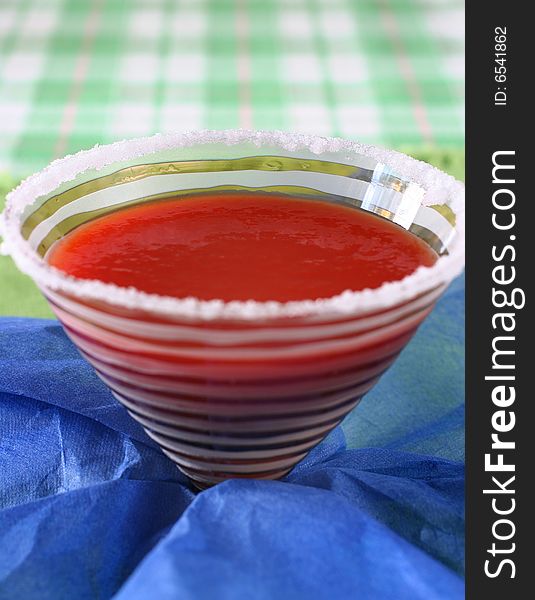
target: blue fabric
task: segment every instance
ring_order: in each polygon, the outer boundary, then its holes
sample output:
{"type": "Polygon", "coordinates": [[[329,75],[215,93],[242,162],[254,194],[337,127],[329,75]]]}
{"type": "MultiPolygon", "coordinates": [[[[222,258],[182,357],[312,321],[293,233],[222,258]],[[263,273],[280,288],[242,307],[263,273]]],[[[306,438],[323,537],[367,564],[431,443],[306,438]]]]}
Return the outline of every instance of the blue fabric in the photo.
{"type": "Polygon", "coordinates": [[[186,480],[112,397],[75,350],[54,320],[0,318],[0,599],[116,598],[122,600],[154,598],[206,599],[337,598],[390,599],[454,599],[463,597],[463,440],[463,279],[456,280],[399,360],[351,416],[281,482],[232,480],[201,493],[192,492],[186,480]]]}

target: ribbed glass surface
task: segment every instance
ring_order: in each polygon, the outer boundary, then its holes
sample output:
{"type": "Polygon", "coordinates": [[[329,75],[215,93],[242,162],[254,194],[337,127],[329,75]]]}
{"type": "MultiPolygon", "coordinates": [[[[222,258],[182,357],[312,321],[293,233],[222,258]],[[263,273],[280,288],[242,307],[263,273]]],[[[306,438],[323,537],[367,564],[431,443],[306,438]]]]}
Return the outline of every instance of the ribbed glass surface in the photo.
{"type": "Polygon", "coordinates": [[[462,267],[458,199],[445,194],[434,203],[422,181],[395,170],[377,158],[379,151],[365,152],[348,146],[335,151],[318,152],[313,138],[299,147],[260,141],[187,143],[173,148],[167,139],[157,148],[97,165],[102,150],[87,153],[87,168],[84,156],[72,158],[43,174],[42,189],[35,180],[25,184],[11,196],[5,216],[6,244],[18,265],[35,279],[73,342],[117,398],[163,450],[201,488],[232,477],[278,478],[283,476],[334,428],[373,386],[405,346],[449,282],[462,267]],[[85,222],[127,206],[175,195],[189,195],[208,190],[276,191],[325,199],[373,212],[396,223],[424,240],[443,257],[424,273],[378,291],[355,293],[316,305],[313,298],[294,307],[244,303],[234,307],[176,301],[67,278],[47,266],[44,256],[53,243],[85,222]],[[61,178],[61,167],[70,169],[69,177],[61,178]]]}

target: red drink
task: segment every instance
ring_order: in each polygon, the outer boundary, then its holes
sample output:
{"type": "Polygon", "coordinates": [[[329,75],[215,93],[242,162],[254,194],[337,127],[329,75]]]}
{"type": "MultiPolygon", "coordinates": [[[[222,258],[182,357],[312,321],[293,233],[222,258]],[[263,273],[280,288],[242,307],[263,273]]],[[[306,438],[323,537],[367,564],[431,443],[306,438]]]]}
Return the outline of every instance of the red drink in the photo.
{"type": "MultiPolygon", "coordinates": [[[[48,290],[47,295],[70,336],[120,400],[181,469],[202,485],[231,477],[280,477],[345,416],[393,361],[429,310],[438,290],[392,308],[358,316],[328,315],[317,321],[287,318],[268,320],[217,320],[198,323],[180,319],[154,322],[150,313],[131,313],[134,318],[122,319],[124,312],[111,306],[83,305],[48,290]]],[[[324,201],[269,194],[225,193],[173,198],[122,209],[79,226],[52,247],[46,258],[53,265],[76,277],[135,287],[143,291],[182,298],[194,295],[201,300],[267,300],[290,301],[330,297],[349,289],[377,288],[384,282],[403,278],[421,265],[432,265],[438,257],[425,243],[396,224],[362,210],[324,201]]]]}
{"type": "Polygon", "coordinates": [[[226,300],[288,301],[331,297],[344,291],[379,287],[383,282],[402,279],[421,265],[431,266],[438,257],[423,241],[391,222],[364,211],[323,201],[287,197],[278,195],[233,193],[182,198],[178,197],[124,209],[82,225],[57,243],[46,258],[51,264],[79,278],[94,279],[127,287],[132,286],[146,292],[178,297],[193,296],[203,300],[218,299],[226,300]]]}
{"type": "Polygon", "coordinates": [[[1,223],[6,245],[22,271],[28,273],[42,290],[68,335],[116,397],[186,475],[200,488],[234,477],[274,479],[284,476],[347,415],[394,361],[453,277],[460,272],[464,258],[464,202],[461,184],[406,156],[353,142],[277,132],[213,131],[159,136],[100,147],[57,162],[25,182],[8,197],[1,223]]]}

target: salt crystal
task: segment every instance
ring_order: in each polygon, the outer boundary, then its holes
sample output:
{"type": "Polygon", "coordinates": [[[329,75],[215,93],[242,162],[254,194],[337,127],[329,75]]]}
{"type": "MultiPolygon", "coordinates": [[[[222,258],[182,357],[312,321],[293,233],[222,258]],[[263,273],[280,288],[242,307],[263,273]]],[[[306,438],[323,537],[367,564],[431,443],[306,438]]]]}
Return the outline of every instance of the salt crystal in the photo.
{"type": "Polygon", "coordinates": [[[449,282],[462,271],[464,263],[464,186],[452,177],[425,163],[394,151],[353,141],[277,131],[269,132],[238,130],[220,131],[205,130],[171,134],[158,134],[152,137],[121,141],[105,146],[98,146],[55,161],[40,172],[29,177],[7,196],[5,212],[0,216],[1,234],[4,239],[1,250],[9,252],[20,269],[31,276],[38,285],[71,294],[77,297],[103,301],[125,307],[178,316],[208,320],[229,318],[247,320],[280,317],[338,315],[381,309],[407,300],[424,291],[449,282]],[[203,301],[196,298],[180,299],[149,294],[133,288],[124,288],[99,281],[77,279],[50,266],[33,251],[20,234],[20,217],[25,207],[89,169],[99,171],[114,163],[128,161],[166,150],[212,143],[234,145],[247,143],[257,146],[277,146],[283,150],[295,152],[301,149],[317,154],[344,153],[349,163],[355,162],[355,155],[364,155],[386,165],[389,169],[422,186],[426,190],[423,205],[447,204],[455,214],[457,236],[447,255],[440,257],[432,267],[421,266],[412,274],[399,281],[383,283],[379,288],[356,291],[347,290],[332,298],[289,302],[224,301],[220,300],[203,301]]]}

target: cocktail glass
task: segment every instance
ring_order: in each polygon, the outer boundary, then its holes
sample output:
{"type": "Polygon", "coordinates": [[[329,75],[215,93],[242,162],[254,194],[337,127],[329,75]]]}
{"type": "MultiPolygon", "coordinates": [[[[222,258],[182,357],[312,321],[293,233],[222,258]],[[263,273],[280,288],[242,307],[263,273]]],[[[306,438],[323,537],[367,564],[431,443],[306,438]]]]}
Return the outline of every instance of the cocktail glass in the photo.
{"type": "Polygon", "coordinates": [[[69,336],[115,396],[186,475],[200,488],[231,478],[277,479],[285,475],[348,414],[394,361],[451,280],[462,270],[464,259],[464,197],[462,184],[435,168],[398,153],[349,141],[277,132],[207,131],[153,136],[95,148],[59,160],[24,182],[8,196],[1,222],[5,248],[22,271],[30,275],[41,290],[69,336]],[[274,191],[342,203],[386,217],[425,241],[441,256],[433,267],[422,267],[403,279],[372,290],[347,291],[335,297],[286,303],[206,301],[165,297],[95,281],[76,279],[48,265],[44,257],[52,244],[83,223],[126,206],[205,190],[274,191]]]}

